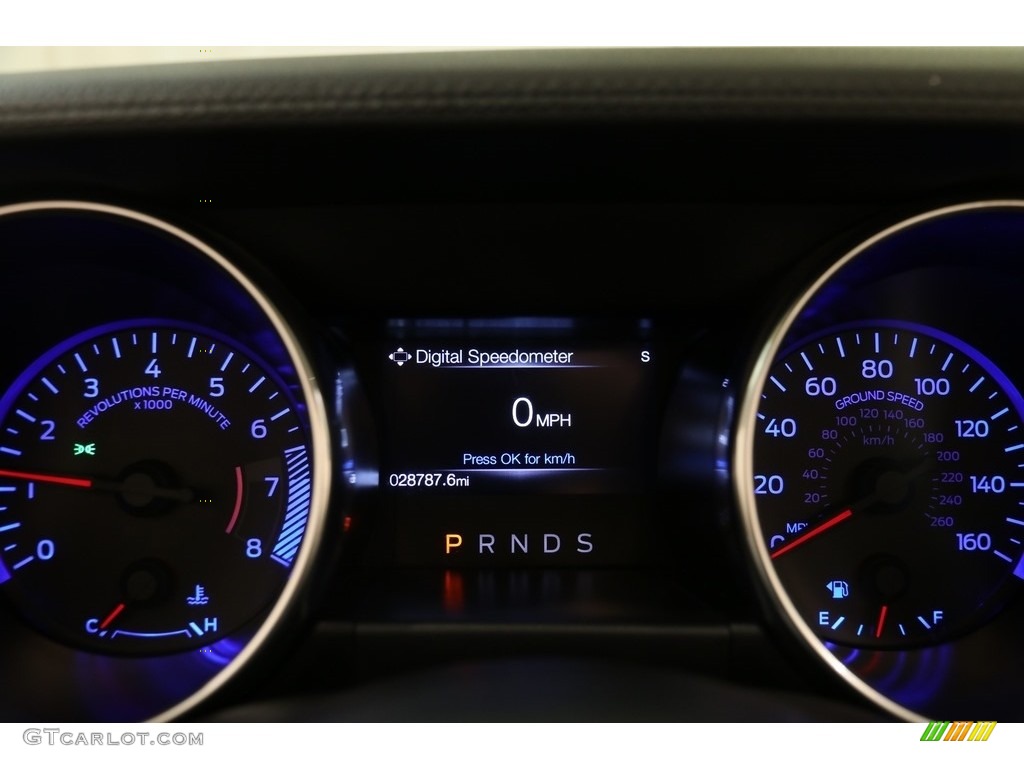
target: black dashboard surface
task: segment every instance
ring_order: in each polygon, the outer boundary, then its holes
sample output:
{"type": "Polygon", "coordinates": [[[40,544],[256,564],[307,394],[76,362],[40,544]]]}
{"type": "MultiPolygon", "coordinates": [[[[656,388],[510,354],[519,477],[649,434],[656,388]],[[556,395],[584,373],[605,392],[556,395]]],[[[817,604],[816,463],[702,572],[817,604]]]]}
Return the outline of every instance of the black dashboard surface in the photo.
{"type": "MultiPolygon", "coordinates": [[[[311,586],[274,641],[214,695],[175,717],[224,719],[373,720],[856,720],[895,716],[849,691],[781,623],[751,567],[728,470],[734,407],[766,336],[801,291],[857,243],[909,217],[952,204],[1019,198],[1024,180],[1019,130],[1024,119],[1024,75],[1017,50],[668,50],[652,49],[401,55],[162,67],[9,77],[0,81],[0,203],[87,201],[138,211],[168,222],[211,245],[276,299],[324,376],[344,369],[357,380],[358,405],[347,416],[356,465],[379,481],[335,493],[311,586]],[[653,350],[655,371],[639,402],[652,425],[628,437],[643,463],[628,493],[578,495],[501,489],[468,505],[503,538],[532,533],[535,557],[445,564],[445,504],[430,503],[423,523],[415,495],[398,504],[383,483],[402,425],[389,424],[388,352],[445,328],[449,339],[522,340],[524,323],[561,344],[653,350]],[[569,536],[597,524],[617,555],[598,561],[538,558],[536,544],[557,518],[569,536]],[[411,525],[417,545],[403,549],[411,525]]],[[[4,281],[50,318],[52,343],[82,330],[19,260],[7,258],[4,281]]],[[[4,390],[42,349],[17,354],[0,372],[4,390]]],[[[86,281],[110,317],[117,318],[117,295],[86,281]]],[[[41,715],[7,701],[4,716],[41,715]]],[[[3,321],[13,333],[23,316],[8,312],[3,321]]],[[[4,623],[21,621],[5,604],[4,623]]]]}

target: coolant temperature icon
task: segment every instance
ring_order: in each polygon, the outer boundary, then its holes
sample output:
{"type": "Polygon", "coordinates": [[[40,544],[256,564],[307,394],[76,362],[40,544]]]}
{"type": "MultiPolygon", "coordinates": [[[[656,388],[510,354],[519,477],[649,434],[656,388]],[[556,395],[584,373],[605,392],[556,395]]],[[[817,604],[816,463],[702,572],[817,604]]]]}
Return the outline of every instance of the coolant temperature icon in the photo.
{"type": "Polygon", "coordinates": [[[832,598],[837,600],[847,598],[849,595],[849,587],[848,582],[840,580],[834,580],[829,582],[824,586],[831,592],[832,598]]]}

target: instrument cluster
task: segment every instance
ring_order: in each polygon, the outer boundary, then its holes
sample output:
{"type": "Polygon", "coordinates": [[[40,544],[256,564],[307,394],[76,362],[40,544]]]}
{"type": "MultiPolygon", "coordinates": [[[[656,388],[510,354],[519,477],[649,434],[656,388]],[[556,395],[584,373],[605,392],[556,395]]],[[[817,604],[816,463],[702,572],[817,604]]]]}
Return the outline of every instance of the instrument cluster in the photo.
{"type": "MultiPolygon", "coordinates": [[[[0,671],[9,683],[1,711],[7,719],[170,719],[192,714],[332,611],[325,596],[387,574],[444,575],[440,612],[480,620],[462,579],[503,574],[578,574],[609,584],[654,569],[691,600],[657,604],[662,621],[684,623],[709,606],[726,625],[710,583],[758,592],[754,619],[888,715],[912,720],[977,705],[991,718],[1015,719],[1024,571],[1024,362],[1018,353],[1017,265],[1024,241],[1024,204],[1013,201],[969,203],[922,213],[803,266],[788,293],[745,322],[739,354],[721,354],[738,337],[652,305],[650,313],[438,313],[312,316],[256,259],[143,211],[93,202],[40,200],[0,208],[0,259],[10,279],[0,289],[10,336],[0,375],[0,671]],[[693,551],[665,545],[682,530],[693,551]]],[[[614,589],[595,588],[585,594],[587,622],[615,603],[614,589]]],[[[551,609],[542,596],[519,622],[535,623],[551,609]]]]}

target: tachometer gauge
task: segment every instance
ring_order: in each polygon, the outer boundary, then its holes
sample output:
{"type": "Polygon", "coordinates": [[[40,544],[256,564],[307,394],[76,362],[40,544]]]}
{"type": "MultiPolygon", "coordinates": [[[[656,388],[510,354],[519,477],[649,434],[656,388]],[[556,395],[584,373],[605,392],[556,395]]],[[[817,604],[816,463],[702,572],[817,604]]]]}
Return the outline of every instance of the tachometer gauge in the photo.
{"type": "Polygon", "coordinates": [[[238,254],[231,259],[177,226],[142,213],[108,205],[74,201],[45,201],[0,207],[0,275],[0,301],[10,322],[0,367],[0,679],[4,681],[0,719],[57,721],[175,719],[209,701],[302,628],[324,558],[334,452],[346,456],[350,370],[327,362],[326,347],[301,327],[301,313],[280,308],[288,300],[256,263],[238,254]],[[329,413],[319,382],[332,375],[333,410],[329,413]]]}
{"type": "Polygon", "coordinates": [[[159,653],[205,646],[237,629],[267,606],[283,585],[307,525],[310,500],[310,452],[303,410],[285,385],[255,354],[209,330],[163,321],[126,321],[80,334],[44,356],[23,375],[0,404],[0,582],[28,622],[61,641],[107,653],[159,653]]]}
{"type": "Polygon", "coordinates": [[[1024,404],[1018,391],[987,358],[961,341],[939,331],[906,323],[877,322],[829,331],[784,353],[771,369],[758,412],[752,481],[764,538],[777,572],[802,616],[821,637],[855,646],[896,647],[932,643],[976,626],[998,608],[1008,580],[1024,576],[1024,514],[1017,512],[1024,504],[1024,404]]]}

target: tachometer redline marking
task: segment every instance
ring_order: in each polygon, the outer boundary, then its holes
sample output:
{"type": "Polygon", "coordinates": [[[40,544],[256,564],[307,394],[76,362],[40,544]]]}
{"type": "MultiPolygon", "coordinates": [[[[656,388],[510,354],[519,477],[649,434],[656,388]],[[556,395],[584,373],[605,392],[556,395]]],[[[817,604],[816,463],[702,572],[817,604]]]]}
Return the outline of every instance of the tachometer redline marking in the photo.
{"type": "Polygon", "coordinates": [[[853,513],[851,509],[846,509],[831,519],[827,520],[817,527],[810,530],[785,545],[771,554],[771,559],[775,559],[789,551],[799,546],[852,516],[853,513]]]}
{"type": "Polygon", "coordinates": [[[242,504],[243,488],[243,476],[241,466],[235,466],[236,486],[236,497],[234,509],[229,524],[226,529],[226,533],[230,534],[238,520],[242,504]]]}

